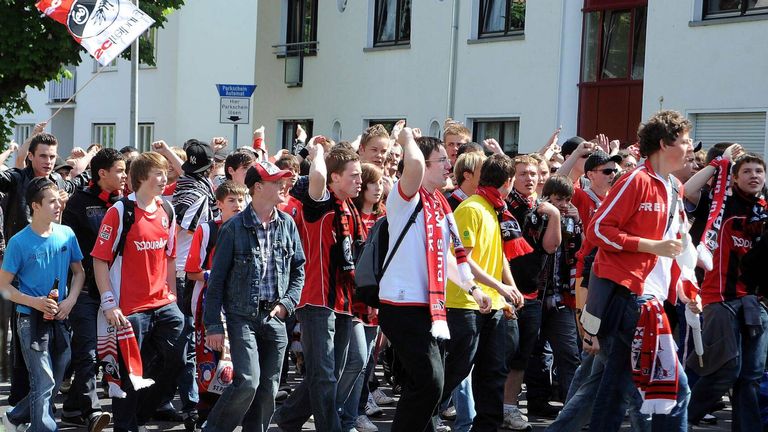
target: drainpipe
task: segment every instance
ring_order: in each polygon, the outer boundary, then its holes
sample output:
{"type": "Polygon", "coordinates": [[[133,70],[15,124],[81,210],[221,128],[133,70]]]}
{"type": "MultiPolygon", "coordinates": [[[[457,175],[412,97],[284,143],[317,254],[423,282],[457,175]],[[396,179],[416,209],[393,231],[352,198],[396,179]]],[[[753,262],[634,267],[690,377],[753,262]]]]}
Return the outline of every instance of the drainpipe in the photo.
{"type": "Polygon", "coordinates": [[[446,117],[454,118],[455,106],[455,93],[456,81],[457,59],[458,38],[459,18],[459,0],[453,0],[452,11],[451,42],[449,54],[448,92],[448,99],[447,104],[446,117]]]}

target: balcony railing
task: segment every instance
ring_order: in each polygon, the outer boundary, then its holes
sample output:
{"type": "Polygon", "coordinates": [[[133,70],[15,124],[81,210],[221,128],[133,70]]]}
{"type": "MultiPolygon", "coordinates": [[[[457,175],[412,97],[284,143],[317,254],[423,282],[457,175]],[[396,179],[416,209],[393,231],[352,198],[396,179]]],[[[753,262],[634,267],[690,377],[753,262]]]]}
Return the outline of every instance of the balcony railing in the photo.
{"type": "Polygon", "coordinates": [[[308,55],[316,55],[319,43],[316,41],[309,41],[307,42],[301,42],[276,45],[272,45],[275,54],[279,57],[284,57],[285,62],[284,81],[289,87],[301,87],[303,82],[303,73],[304,57],[308,55]]]}
{"type": "MultiPolygon", "coordinates": [[[[49,103],[59,103],[66,102],[76,91],[76,70],[72,68],[69,69],[73,76],[71,79],[67,78],[63,78],[59,81],[53,80],[49,81],[48,91],[49,99],[49,103]]],[[[74,102],[74,98],[73,100],[70,102],[74,102]]]]}

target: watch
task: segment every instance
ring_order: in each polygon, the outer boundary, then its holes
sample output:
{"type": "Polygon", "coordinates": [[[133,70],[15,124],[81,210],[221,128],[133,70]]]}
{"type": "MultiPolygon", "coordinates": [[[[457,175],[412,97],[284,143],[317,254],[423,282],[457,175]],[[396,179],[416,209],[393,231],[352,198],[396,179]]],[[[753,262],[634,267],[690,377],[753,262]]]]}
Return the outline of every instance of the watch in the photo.
{"type": "Polygon", "coordinates": [[[472,295],[475,290],[480,288],[476,285],[474,285],[468,289],[468,294],[471,295],[472,295]]]}

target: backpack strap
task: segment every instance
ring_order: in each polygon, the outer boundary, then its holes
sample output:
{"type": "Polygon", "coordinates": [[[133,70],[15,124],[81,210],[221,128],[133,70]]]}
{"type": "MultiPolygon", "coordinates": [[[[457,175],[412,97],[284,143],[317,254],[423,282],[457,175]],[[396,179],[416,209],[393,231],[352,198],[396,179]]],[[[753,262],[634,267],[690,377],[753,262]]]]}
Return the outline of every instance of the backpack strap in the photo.
{"type": "Polygon", "coordinates": [[[127,235],[131,228],[135,220],[135,203],[127,197],[124,197],[119,200],[123,207],[122,216],[121,230],[119,239],[114,251],[114,257],[122,255],[126,241],[127,235]]]}
{"type": "Polygon", "coordinates": [[[405,225],[392,249],[387,258],[382,268],[381,273],[382,278],[387,269],[393,257],[400,245],[402,241],[410,226],[414,223],[416,218],[418,214],[423,208],[423,204],[420,199],[417,205],[406,224],[405,225]]]}
{"type": "Polygon", "coordinates": [[[212,220],[207,222],[209,234],[207,243],[205,247],[206,253],[206,261],[209,261],[211,258],[211,253],[215,246],[217,239],[217,235],[219,227],[219,224],[212,220]]]}

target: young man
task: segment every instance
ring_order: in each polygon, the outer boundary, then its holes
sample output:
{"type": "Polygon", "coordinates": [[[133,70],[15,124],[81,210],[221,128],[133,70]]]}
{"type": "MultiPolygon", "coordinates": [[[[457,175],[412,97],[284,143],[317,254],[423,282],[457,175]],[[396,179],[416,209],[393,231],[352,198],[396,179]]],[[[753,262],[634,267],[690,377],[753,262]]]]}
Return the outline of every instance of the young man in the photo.
{"type": "MultiPolygon", "coordinates": [[[[691,143],[689,136],[691,123],[676,111],[662,111],[653,115],[638,131],[641,153],[647,161],[623,178],[613,187],[595,215],[587,232],[587,240],[598,247],[589,285],[587,303],[581,319],[585,333],[584,350],[599,357],[604,366],[601,383],[595,396],[590,428],[597,430],[618,430],[624,417],[623,396],[628,393],[644,395],[641,412],[654,415],[654,425],[665,431],[687,431],[687,411],[689,392],[686,376],[675,353],[674,345],[662,303],[666,300],[674,301],[682,267],[674,260],[684,249],[679,235],[687,230],[687,222],[682,208],[680,184],[670,173],[682,167],[691,143]]],[[[698,306],[692,301],[690,307],[698,312],[698,306]]],[[[696,297],[687,293],[686,298],[696,297]]]]}
{"type": "MultiPolygon", "coordinates": [[[[496,154],[482,162],[477,192],[461,203],[454,212],[462,243],[468,255],[472,257],[471,266],[481,289],[491,300],[490,314],[480,312],[479,307],[470,294],[449,280],[446,292],[447,323],[452,336],[446,343],[445,383],[442,399],[447,399],[455,387],[472,372],[472,392],[476,414],[471,424],[472,431],[497,431],[503,420],[504,384],[506,380],[505,352],[512,350],[514,342],[505,322],[504,311],[507,299],[514,303],[521,302],[522,296],[515,286],[507,261],[519,253],[527,252],[531,249],[516,249],[512,244],[514,239],[506,239],[501,235],[508,225],[517,223],[506,208],[504,200],[512,188],[514,172],[514,162],[506,155],[496,154]]],[[[463,158],[474,154],[460,156],[457,166],[461,164],[463,158]]]]}
{"type": "Polygon", "coordinates": [[[450,194],[446,199],[454,212],[458,205],[476,192],[479,182],[481,174],[481,170],[486,157],[483,153],[472,152],[460,155],[453,167],[453,173],[457,181],[458,186],[450,194]]]}
{"type": "Polygon", "coordinates": [[[447,119],[444,126],[443,135],[447,155],[452,166],[454,166],[458,157],[458,148],[463,144],[469,143],[471,140],[471,133],[468,128],[461,123],[454,121],[451,119],[447,119]]]}
{"type": "Polygon", "coordinates": [[[241,185],[245,185],[245,176],[248,170],[254,163],[256,159],[251,151],[238,149],[227,156],[225,163],[225,175],[227,180],[232,180],[241,185]]]}
{"type": "Polygon", "coordinates": [[[446,275],[467,291],[478,305],[481,313],[488,313],[491,309],[491,301],[483,291],[476,287],[450,207],[442,194],[450,173],[449,160],[442,142],[434,138],[419,138],[418,145],[411,129],[406,127],[398,134],[398,141],[404,149],[402,176],[387,199],[390,251],[399,235],[407,228],[402,243],[391,259],[390,270],[383,275],[380,285],[379,325],[401,359],[403,390],[392,426],[392,431],[435,430],[435,414],[444,389],[444,369],[441,341],[451,337],[445,315],[445,293],[446,275]],[[407,222],[420,205],[414,224],[406,228],[407,222]],[[451,244],[456,252],[456,257],[449,252],[451,244]]]}
{"type": "Polygon", "coordinates": [[[354,294],[354,277],[353,244],[363,238],[363,223],[351,200],[360,193],[362,180],[359,157],[354,151],[341,147],[335,147],[325,157],[323,147],[315,136],[309,143],[311,163],[308,193],[299,197],[303,205],[303,225],[302,242],[307,259],[306,281],[296,313],[302,328],[301,338],[307,374],[304,380],[292,393],[275,416],[275,422],[285,431],[298,431],[312,414],[318,429],[326,431],[341,431],[341,425],[338,413],[351,391],[355,379],[339,380],[346,365],[352,327],[352,298],[354,294]]]}
{"type": "Polygon", "coordinates": [[[361,163],[371,163],[384,170],[387,152],[390,146],[390,138],[389,134],[382,124],[375,124],[364,131],[361,137],[359,151],[360,159],[361,163]]]}
{"type": "Polygon", "coordinates": [[[32,215],[32,222],[9,241],[0,273],[0,289],[6,298],[17,304],[19,346],[24,357],[30,379],[29,393],[10,410],[6,412],[3,421],[6,430],[12,431],[24,423],[31,423],[30,429],[36,431],[58,431],[53,412],[53,398],[57,393],[70,358],[70,335],[65,323],[77,299],[85,277],[81,262],[82,254],[74,234],[70,228],[54,223],[59,220],[62,207],[59,192],[55,184],[47,178],[37,178],[29,181],[25,196],[32,215]],[[72,271],[71,291],[67,289],[68,270],[72,271]],[[18,279],[18,290],[12,284],[13,280],[18,279]],[[59,289],[52,297],[52,289],[59,289]]]}
{"type": "MultiPolygon", "coordinates": [[[[574,188],[573,200],[573,204],[578,209],[580,218],[587,227],[591,221],[592,217],[610,189],[614,179],[619,170],[617,164],[621,162],[621,155],[615,155],[611,156],[601,150],[594,150],[586,159],[584,163],[584,175],[589,181],[589,185],[582,188],[574,188]]],[[[574,157],[580,157],[588,151],[580,146],[574,153],[574,157]]],[[[561,174],[568,176],[568,172],[562,172],[561,174]]]]}
{"type": "Polygon", "coordinates": [[[733,431],[749,431],[759,429],[761,425],[757,391],[764,368],[768,346],[768,313],[761,305],[755,292],[749,290],[741,278],[740,262],[760,237],[765,235],[764,228],[768,215],[765,200],[762,194],[765,183],[765,163],[759,156],[744,153],[740,145],[735,144],[726,150],[722,158],[716,159],[692,177],[686,184],[686,199],[698,207],[694,213],[697,218],[708,218],[705,231],[705,239],[700,246],[708,249],[713,256],[711,270],[706,272],[700,289],[704,306],[703,337],[705,348],[705,368],[700,367],[694,355],[687,363],[700,377],[693,387],[688,411],[690,423],[697,424],[728,389],[733,388],[732,398],[734,417],[733,431]],[[715,181],[709,193],[701,188],[714,176],[715,181]],[[727,197],[726,184],[731,184],[731,194],[727,197]],[[732,182],[724,181],[732,172],[732,182]]]}
{"type": "Polygon", "coordinates": [[[267,432],[274,409],[284,352],[289,342],[284,322],[297,305],[304,282],[304,256],[296,225],[290,216],[275,207],[287,198],[283,184],[291,175],[290,171],[280,169],[268,162],[262,160],[248,170],[245,181],[252,198],[250,206],[235,216],[219,231],[204,308],[206,343],[211,349],[221,351],[224,343],[224,330],[221,318],[221,310],[225,312],[235,379],[225,391],[210,413],[204,431],[231,431],[242,424],[243,430],[267,432]]]}
{"type": "Polygon", "coordinates": [[[184,323],[182,315],[176,303],[175,256],[176,251],[174,217],[173,212],[167,213],[160,197],[167,182],[168,161],[155,151],[140,154],[131,164],[130,177],[135,193],[128,197],[129,203],[120,201],[108,209],[105,215],[92,253],[95,278],[101,297],[101,308],[108,326],[115,327],[123,340],[134,343],[144,356],[157,355],[156,370],[146,373],[157,381],[152,387],[136,390],[133,380],[146,384],[139,373],[137,377],[130,376],[142,370],[142,360],[131,351],[120,350],[120,376],[133,378],[123,380],[124,397],[112,397],[115,432],[138,431],[140,425],[147,421],[161,402],[168,389],[172,389],[183,366],[183,359],[174,354],[175,345],[181,334],[184,323]],[[124,212],[132,210],[128,206],[132,207],[134,220],[126,234],[122,250],[118,250],[122,236],[124,212]]]}
{"type": "MultiPolygon", "coordinates": [[[[74,374],[71,387],[63,406],[62,420],[74,424],[85,425],[90,432],[97,432],[108,425],[111,415],[102,411],[97,392],[96,376],[98,371],[97,354],[97,320],[100,304],[99,290],[96,285],[92,259],[89,254],[83,261],[86,277],[80,296],[70,315],[73,335],[72,346],[72,366],[74,374]]],[[[92,250],[96,242],[103,217],[111,206],[120,199],[127,177],[123,156],[115,149],[106,148],[99,151],[91,161],[90,167],[92,182],[87,188],[77,191],[68,202],[62,217],[62,223],[70,227],[76,234],[78,242],[83,249],[92,250]]]]}
{"type": "Polygon", "coordinates": [[[541,325],[542,315],[542,301],[539,290],[539,278],[548,256],[556,251],[561,241],[561,232],[560,211],[549,202],[536,202],[535,193],[538,182],[538,161],[526,155],[514,158],[515,169],[514,186],[506,201],[510,211],[522,227],[522,235],[535,251],[514,258],[509,262],[513,277],[524,298],[524,305],[517,311],[518,317],[519,342],[515,350],[511,352],[507,360],[510,371],[506,382],[504,408],[504,426],[515,430],[524,430],[530,428],[525,417],[519,412],[518,398],[529,359],[534,349],[541,325]]]}

